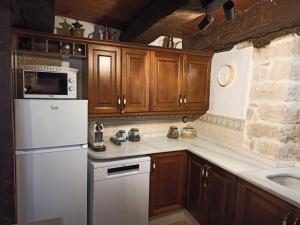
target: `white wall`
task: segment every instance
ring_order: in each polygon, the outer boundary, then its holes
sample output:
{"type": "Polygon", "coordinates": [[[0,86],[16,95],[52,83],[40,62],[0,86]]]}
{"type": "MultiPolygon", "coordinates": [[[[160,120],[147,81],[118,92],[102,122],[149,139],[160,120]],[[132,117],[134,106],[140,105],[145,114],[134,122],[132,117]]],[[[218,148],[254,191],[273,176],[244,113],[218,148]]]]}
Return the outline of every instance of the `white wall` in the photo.
{"type": "MultiPolygon", "coordinates": [[[[159,46],[161,47],[163,43],[163,38],[164,40],[165,36],[161,36],[159,37],[148,45],[155,46],[159,46]]],[[[182,39],[180,38],[173,38],[175,44],[178,43],[176,46],[176,48],[181,49],[182,49],[182,39]]]]}
{"type": "Polygon", "coordinates": [[[253,64],[252,55],[253,51],[253,47],[247,47],[239,49],[235,47],[235,48],[229,51],[214,54],[212,61],[211,78],[210,103],[209,109],[208,113],[234,118],[241,119],[245,119],[249,100],[250,84],[253,64]],[[222,65],[228,65],[228,64],[233,66],[235,70],[235,79],[232,85],[226,87],[222,87],[218,85],[217,77],[219,70],[222,65]]]}

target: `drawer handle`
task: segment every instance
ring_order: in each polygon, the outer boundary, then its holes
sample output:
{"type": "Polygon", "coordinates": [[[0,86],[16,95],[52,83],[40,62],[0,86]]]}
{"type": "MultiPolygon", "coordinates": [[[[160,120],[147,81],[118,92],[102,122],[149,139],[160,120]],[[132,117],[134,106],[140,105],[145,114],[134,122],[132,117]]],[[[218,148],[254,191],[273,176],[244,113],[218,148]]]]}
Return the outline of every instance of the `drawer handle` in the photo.
{"type": "Polygon", "coordinates": [[[153,170],[153,172],[156,168],[156,164],[154,162],[152,166],[153,170]]]}
{"type": "Polygon", "coordinates": [[[297,225],[299,221],[299,218],[295,218],[297,219],[294,221],[293,225],[297,225]]]}

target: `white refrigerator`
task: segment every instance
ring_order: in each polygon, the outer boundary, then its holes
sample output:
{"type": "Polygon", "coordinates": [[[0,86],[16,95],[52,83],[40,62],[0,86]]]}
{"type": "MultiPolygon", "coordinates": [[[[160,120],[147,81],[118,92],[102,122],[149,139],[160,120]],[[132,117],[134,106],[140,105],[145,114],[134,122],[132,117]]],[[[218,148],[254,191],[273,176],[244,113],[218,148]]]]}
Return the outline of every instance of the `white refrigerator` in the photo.
{"type": "Polygon", "coordinates": [[[63,218],[65,225],[86,225],[87,221],[87,130],[88,123],[87,100],[50,100],[28,99],[15,99],[15,126],[16,148],[16,172],[17,202],[17,223],[24,223],[53,218],[63,218]]]}

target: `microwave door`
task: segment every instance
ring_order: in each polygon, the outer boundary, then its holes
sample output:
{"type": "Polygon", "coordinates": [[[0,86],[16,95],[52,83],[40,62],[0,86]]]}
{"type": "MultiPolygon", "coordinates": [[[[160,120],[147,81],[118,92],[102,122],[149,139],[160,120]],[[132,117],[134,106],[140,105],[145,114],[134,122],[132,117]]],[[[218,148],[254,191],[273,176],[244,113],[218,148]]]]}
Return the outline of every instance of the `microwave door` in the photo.
{"type": "Polygon", "coordinates": [[[24,71],[24,76],[23,80],[24,84],[24,98],[64,98],[68,97],[68,74],[66,73],[39,72],[30,71],[24,71]]]}

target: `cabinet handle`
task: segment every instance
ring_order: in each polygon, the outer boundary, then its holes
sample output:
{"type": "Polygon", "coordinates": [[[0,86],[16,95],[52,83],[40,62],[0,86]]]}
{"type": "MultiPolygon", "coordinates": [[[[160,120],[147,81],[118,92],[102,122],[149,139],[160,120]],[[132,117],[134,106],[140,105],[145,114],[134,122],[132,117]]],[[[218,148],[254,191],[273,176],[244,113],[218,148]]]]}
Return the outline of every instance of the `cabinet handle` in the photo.
{"type": "Polygon", "coordinates": [[[205,165],[204,165],[201,172],[202,177],[203,181],[203,188],[206,188],[207,186],[207,181],[205,177],[205,175],[207,172],[207,167],[209,166],[205,165]]]}
{"type": "Polygon", "coordinates": [[[122,99],[123,104],[122,108],[121,113],[125,113],[125,107],[127,102],[124,94],[123,97],[123,101],[122,99]]]}
{"type": "Polygon", "coordinates": [[[180,106],[182,106],[183,102],[182,95],[180,93],[179,98],[180,106]]]}
{"type": "Polygon", "coordinates": [[[208,178],[209,176],[209,172],[211,168],[212,167],[208,166],[206,172],[205,177],[208,178]]]}
{"type": "Polygon", "coordinates": [[[293,224],[293,225],[297,225],[300,219],[298,218],[296,218],[296,219],[293,224]]]}
{"type": "Polygon", "coordinates": [[[153,172],[155,170],[156,166],[156,164],[154,162],[152,166],[153,172]]]}
{"type": "Polygon", "coordinates": [[[287,225],[287,221],[290,214],[289,212],[284,218],[283,223],[282,221],[282,225],[287,225]]]}
{"type": "Polygon", "coordinates": [[[121,107],[121,100],[120,96],[118,96],[117,101],[117,106],[119,110],[121,107]]]}
{"type": "Polygon", "coordinates": [[[125,95],[123,96],[123,100],[124,108],[127,102],[126,97],[125,99],[125,95]]]}
{"type": "Polygon", "coordinates": [[[186,95],[184,95],[183,99],[184,97],[183,102],[185,106],[187,102],[187,100],[186,95]]]}

